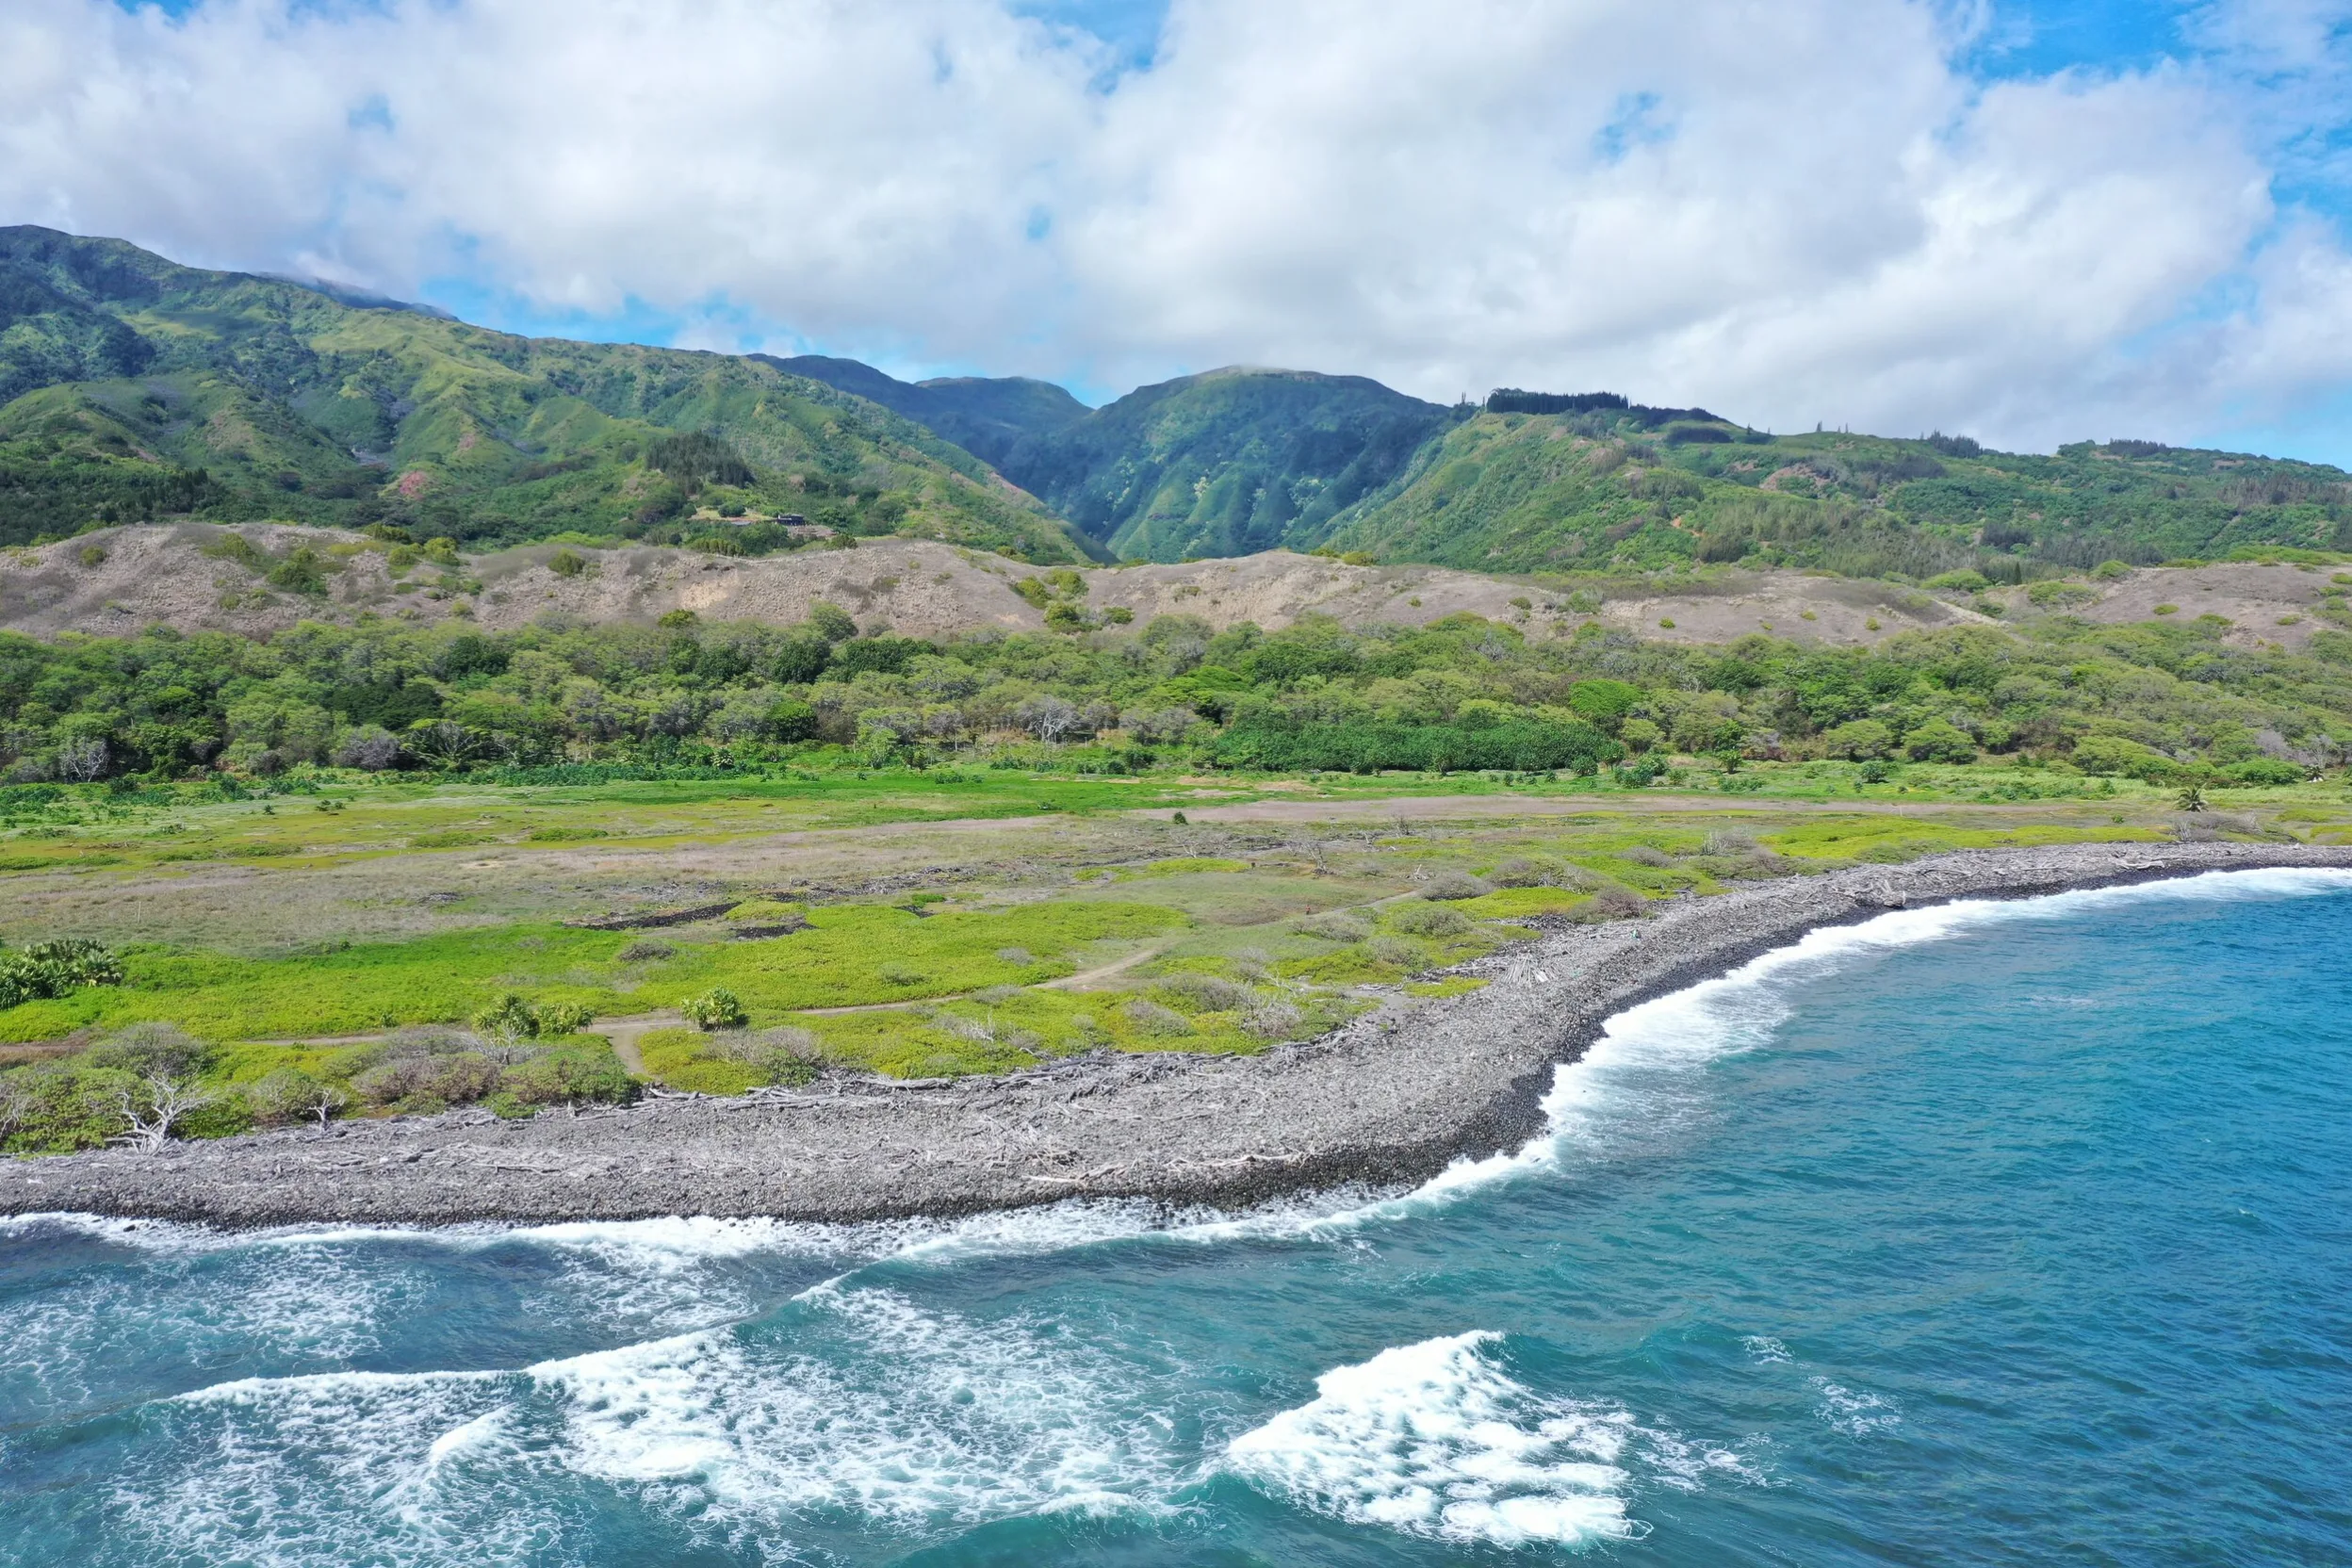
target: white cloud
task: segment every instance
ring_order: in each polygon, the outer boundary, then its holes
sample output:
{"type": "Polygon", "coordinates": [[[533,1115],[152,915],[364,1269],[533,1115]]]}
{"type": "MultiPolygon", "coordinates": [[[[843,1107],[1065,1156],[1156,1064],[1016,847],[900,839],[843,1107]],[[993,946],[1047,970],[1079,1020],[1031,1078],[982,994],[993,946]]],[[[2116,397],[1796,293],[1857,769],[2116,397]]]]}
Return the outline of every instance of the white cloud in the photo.
{"type": "Polygon", "coordinates": [[[1237,360],[1368,373],[1431,398],[1499,384],[1613,388],[1790,429],[1820,419],[1899,432],[1941,425],[2023,446],[2129,431],[2177,439],[2352,384],[2352,260],[2325,223],[2273,210],[2276,168],[2325,169],[2309,138],[2343,72],[2343,7],[2315,0],[2244,0],[2198,14],[2209,55],[2149,72],[1980,85],[1952,62],[1982,14],[1900,0],[1650,5],[1632,0],[1177,0],[1150,69],[1115,74],[1113,54],[1083,32],[1012,15],[995,0],[384,0],[379,5],[207,0],[182,22],[98,0],[12,0],[0,23],[0,218],[123,236],[200,264],[318,270],[400,293],[454,274],[547,311],[617,312],[628,301],[726,326],[739,312],[839,351],[1070,377],[1109,386],[1237,360]]]}

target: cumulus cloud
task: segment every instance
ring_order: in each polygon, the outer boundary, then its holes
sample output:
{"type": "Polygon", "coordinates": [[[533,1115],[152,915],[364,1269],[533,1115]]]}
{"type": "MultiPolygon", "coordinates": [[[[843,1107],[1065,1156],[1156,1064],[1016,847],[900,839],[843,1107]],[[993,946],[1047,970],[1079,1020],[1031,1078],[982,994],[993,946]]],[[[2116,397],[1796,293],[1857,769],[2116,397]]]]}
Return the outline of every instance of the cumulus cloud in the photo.
{"type": "Polygon", "coordinates": [[[120,235],[200,264],[313,271],[400,293],[454,276],[537,313],[612,314],[635,302],[686,320],[687,340],[730,343],[747,318],[787,345],[1078,379],[1103,387],[1236,361],[1362,372],[1437,399],[1507,383],[1701,403],[1768,427],[1959,428],[2020,446],[2126,431],[2179,439],[2352,384],[2352,265],[2337,231],[2275,194],[2281,169],[2323,183],[2346,36],[2335,0],[2241,0],[2195,13],[2200,54],[2150,69],[1982,83],[1964,67],[1976,13],[1905,0],[1707,0],[1670,8],[1633,0],[1176,0],[1149,59],[999,0],[204,0],[180,18],[99,0],[13,0],[0,26],[0,219],[120,235]]]}

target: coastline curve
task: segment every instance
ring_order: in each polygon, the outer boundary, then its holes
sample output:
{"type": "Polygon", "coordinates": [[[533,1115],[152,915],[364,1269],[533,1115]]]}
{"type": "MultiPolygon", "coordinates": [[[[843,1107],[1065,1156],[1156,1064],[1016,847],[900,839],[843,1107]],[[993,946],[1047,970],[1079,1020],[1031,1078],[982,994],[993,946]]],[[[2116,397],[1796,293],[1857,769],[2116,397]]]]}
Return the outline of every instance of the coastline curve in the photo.
{"type": "Polygon", "coordinates": [[[2122,843],[1975,851],[1777,881],[1705,900],[1678,900],[1652,918],[1549,934],[1476,965],[1490,985],[1467,996],[1370,1015],[1328,1037],[1248,1057],[1093,1055],[998,1078],[723,1100],[665,1096],[622,1110],[509,1123],[478,1112],[249,1135],[143,1154],[119,1149],[0,1164],[0,1215],[69,1212],[245,1227],[307,1223],[538,1223],[695,1215],[836,1222],[959,1216],[1092,1197],[1235,1210],[1315,1188],[1414,1186],[1459,1165],[1519,1152],[1547,1132],[1546,1100],[1561,1066],[1579,1060],[1628,1009],[1729,973],[1817,930],[1962,900],[2027,898],[2230,871],[2352,868],[2352,846],[2122,843]]]}

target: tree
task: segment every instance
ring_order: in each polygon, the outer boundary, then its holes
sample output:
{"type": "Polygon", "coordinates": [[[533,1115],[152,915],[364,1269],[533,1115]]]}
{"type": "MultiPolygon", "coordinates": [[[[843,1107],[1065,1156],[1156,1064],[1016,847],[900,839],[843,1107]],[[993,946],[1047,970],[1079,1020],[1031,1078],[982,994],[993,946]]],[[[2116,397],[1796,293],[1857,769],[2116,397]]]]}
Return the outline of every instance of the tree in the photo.
{"type": "Polygon", "coordinates": [[[120,1090],[120,1107],[128,1126],[113,1139],[149,1153],[160,1151],[169,1140],[172,1128],[191,1113],[213,1102],[216,1095],[190,1081],[181,1080],[163,1070],[150,1072],[143,1083],[143,1093],[137,1096],[130,1089],[120,1090]]]}
{"type": "Polygon", "coordinates": [[[482,740],[464,726],[448,719],[417,721],[410,730],[407,743],[409,749],[429,764],[446,768],[457,766],[479,753],[482,748],[482,740]]]}
{"type": "Polygon", "coordinates": [[[337,745],[334,758],[335,765],[376,772],[388,770],[398,764],[402,749],[400,741],[381,726],[369,724],[356,727],[347,731],[337,745]]]}
{"type": "Polygon", "coordinates": [[[69,782],[91,782],[105,776],[109,762],[109,751],[105,740],[97,737],[79,737],[67,740],[57,750],[55,766],[58,777],[69,782]]]}
{"type": "Polygon", "coordinates": [[[485,1054],[502,1064],[511,1064],[525,1055],[524,1042],[537,1037],[541,1023],[531,1004],[517,992],[504,992],[472,1020],[474,1029],[484,1044],[485,1054]]]}
{"type": "Polygon", "coordinates": [[[826,645],[839,644],[857,636],[857,628],[851,616],[840,607],[827,601],[820,600],[812,604],[808,618],[808,625],[826,645]]]}
{"type": "Polygon", "coordinates": [[[1822,738],[1828,755],[1856,760],[1876,760],[1886,758],[1894,747],[1894,735],[1889,727],[1880,720],[1862,718],[1840,725],[1828,731],[1822,738]]]}
{"type": "Polygon", "coordinates": [[[1074,706],[1057,696],[1048,694],[1028,698],[1016,710],[1014,718],[1041,742],[1050,744],[1057,743],[1081,726],[1081,714],[1074,706]]]}
{"type": "Polygon", "coordinates": [[[1618,731],[1618,739],[1631,752],[1637,754],[1645,753],[1661,743],[1665,738],[1662,730],[1652,721],[1642,718],[1630,718],[1623,721],[1618,731]]]}
{"type": "Polygon", "coordinates": [[[1904,736],[1905,754],[1914,761],[1965,763],[1974,760],[1976,748],[1973,740],[1964,731],[1943,719],[1932,719],[1911,728],[1904,736]]]}

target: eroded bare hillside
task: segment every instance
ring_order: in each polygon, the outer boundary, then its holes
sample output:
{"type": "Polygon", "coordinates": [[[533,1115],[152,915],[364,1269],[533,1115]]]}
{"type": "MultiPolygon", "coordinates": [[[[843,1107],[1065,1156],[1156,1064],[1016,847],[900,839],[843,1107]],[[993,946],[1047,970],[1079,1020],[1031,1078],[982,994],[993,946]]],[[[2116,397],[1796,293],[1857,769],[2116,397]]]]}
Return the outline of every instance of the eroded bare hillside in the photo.
{"type": "Polygon", "coordinates": [[[2078,585],[2037,607],[2020,588],[1977,602],[1901,585],[1784,572],[1724,572],[1694,583],[1634,584],[1568,593],[1527,580],[1430,566],[1361,566],[1280,551],[1237,558],[1058,572],[961,547],[891,538],[745,560],[662,547],[596,549],[540,545],[442,561],[342,531],[262,523],[233,528],[188,523],[107,530],[50,546],[0,551],[0,628],[43,637],[68,632],[119,636],[153,624],[265,636],[306,619],[350,621],[368,613],[428,622],[460,616],[489,629],[510,629],[553,613],[593,622],[649,620],[684,609],[710,620],[801,621],[820,600],[842,606],[865,629],[929,637],[988,629],[1038,630],[1056,603],[1093,620],[1122,610],[1138,625],[1163,614],[1196,614],[1216,628],[1248,620],[1273,630],[1315,612],[1350,624],[1422,624],[1464,611],[1544,632],[1591,621],[1664,640],[1716,644],[1756,632],[1828,645],[1866,645],[1904,630],[1995,622],[1974,605],[1999,602],[2010,622],[2058,612],[2103,623],[2215,613],[2232,622],[2231,641],[2300,646],[2312,629],[2329,575],[2305,566],[2238,564],[2137,572],[2115,581],[2078,585]]]}

